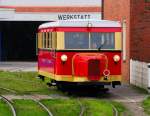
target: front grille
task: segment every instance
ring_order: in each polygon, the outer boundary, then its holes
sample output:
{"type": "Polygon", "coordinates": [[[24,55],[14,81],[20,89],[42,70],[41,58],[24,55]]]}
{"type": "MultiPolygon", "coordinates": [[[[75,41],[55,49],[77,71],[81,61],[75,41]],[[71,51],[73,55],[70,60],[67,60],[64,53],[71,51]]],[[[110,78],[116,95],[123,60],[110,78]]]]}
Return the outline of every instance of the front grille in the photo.
{"type": "Polygon", "coordinates": [[[100,79],[100,60],[89,60],[88,63],[88,79],[92,81],[96,81],[100,79]]]}

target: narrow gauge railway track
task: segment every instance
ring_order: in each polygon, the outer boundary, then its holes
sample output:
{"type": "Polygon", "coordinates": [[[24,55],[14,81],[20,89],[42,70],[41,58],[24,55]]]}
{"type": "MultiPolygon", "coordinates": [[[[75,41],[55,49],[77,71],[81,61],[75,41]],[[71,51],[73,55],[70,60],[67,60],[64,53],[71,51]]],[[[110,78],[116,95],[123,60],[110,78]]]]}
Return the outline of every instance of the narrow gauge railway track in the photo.
{"type": "Polygon", "coordinates": [[[33,100],[40,105],[43,109],[45,109],[46,112],[47,110],[48,116],[53,116],[53,114],[51,112],[44,104],[37,100],[33,100]]]}
{"type": "Polygon", "coordinates": [[[10,92],[14,94],[17,93],[15,90],[9,89],[8,88],[0,87],[0,89],[10,92]]]}
{"type": "Polygon", "coordinates": [[[80,110],[81,108],[79,116],[83,116],[86,109],[84,105],[83,105],[79,99],[77,99],[78,102],[80,106],[80,110]]]}
{"type": "Polygon", "coordinates": [[[128,110],[131,112],[124,112],[128,114],[125,115],[134,115],[138,116],[136,115],[145,116],[144,112],[141,110],[141,106],[137,104],[139,103],[137,102],[141,103],[139,102],[141,101],[136,101],[136,99],[134,99],[131,97],[130,96],[132,95],[128,96],[124,96],[115,92],[113,92],[115,96],[119,97],[123,100],[125,101],[123,102],[122,102],[127,108],[131,108],[128,110]]]}
{"type": "Polygon", "coordinates": [[[6,102],[11,109],[13,116],[16,116],[16,111],[10,100],[9,100],[3,96],[1,95],[0,94],[0,98],[6,102]]]}
{"type": "MultiPolygon", "coordinates": [[[[78,102],[80,106],[81,111],[80,112],[79,116],[83,116],[86,109],[84,105],[83,105],[79,99],[77,99],[78,102]]],[[[117,109],[114,105],[110,103],[112,105],[113,115],[114,116],[119,116],[119,113],[117,109]]]]}
{"type": "MultiPolygon", "coordinates": [[[[13,111],[13,116],[16,116],[16,112],[15,109],[9,100],[5,97],[1,95],[0,94],[0,98],[1,98],[8,104],[11,109],[12,113],[13,111]]],[[[81,102],[79,98],[77,98],[77,100],[81,110],[80,111],[80,112],[79,116],[83,116],[86,110],[86,108],[81,102]]],[[[39,101],[34,99],[34,101],[38,103],[44,110],[45,108],[45,110],[48,114],[49,116],[53,116],[52,112],[42,103],[39,101]]],[[[112,106],[113,112],[113,116],[118,116],[119,114],[117,109],[114,105],[110,103],[112,106]]],[[[18,93],[16,91],[11,89],[0,87],[0,89],[2,89],[15,94],[16,93],[18,93]]]]}
{"type": "Polygon", "coordinates": [[[112,104],[111,103],[113,111],[113,116],[119,116],[119,113],[116,107],[112,104]]]}

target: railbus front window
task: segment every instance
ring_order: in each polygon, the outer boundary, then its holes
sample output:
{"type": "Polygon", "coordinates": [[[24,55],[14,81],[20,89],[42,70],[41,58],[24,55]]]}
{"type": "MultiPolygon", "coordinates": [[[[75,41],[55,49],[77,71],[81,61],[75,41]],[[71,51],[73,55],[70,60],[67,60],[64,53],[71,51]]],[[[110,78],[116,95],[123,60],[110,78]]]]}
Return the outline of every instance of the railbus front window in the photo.
{"type": "Polygon", "coordinates": [[[101,47],[101,49],[115,49],[115,42],[113,41],[115,41],[114,37],[114,33],[104,33],[92,32],[91,35],[90,42],[91,40],[90,45],[91,43],[90,47],[91,45],[91,49],[99,49],[97,48],[101,47]]]}
{"type": "Polygon", "coordinates": [[[79,32],[65,32],[65,49],[89,49],[89,33],[79,32]]]}

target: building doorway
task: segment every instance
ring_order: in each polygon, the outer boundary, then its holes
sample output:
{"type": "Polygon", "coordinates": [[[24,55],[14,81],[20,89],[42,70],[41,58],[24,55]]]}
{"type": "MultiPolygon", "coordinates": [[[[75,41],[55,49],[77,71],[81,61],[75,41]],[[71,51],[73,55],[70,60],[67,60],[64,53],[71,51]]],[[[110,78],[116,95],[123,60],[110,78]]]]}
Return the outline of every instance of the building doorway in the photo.
{"type": "Polygon", "coordinates": [[[44,22],[34,21],[0,21],[0,56],[0,60],[3,61],[36,61],[36,33],[39,25],[43,23],[44,22]]]}

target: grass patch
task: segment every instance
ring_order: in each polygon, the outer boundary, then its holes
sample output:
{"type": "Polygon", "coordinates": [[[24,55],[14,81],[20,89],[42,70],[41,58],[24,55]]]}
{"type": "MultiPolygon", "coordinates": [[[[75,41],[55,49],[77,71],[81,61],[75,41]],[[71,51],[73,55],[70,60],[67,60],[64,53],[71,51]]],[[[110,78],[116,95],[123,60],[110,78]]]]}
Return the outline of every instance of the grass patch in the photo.
{"type": "Polygon", "coordinates": [[[45,83],[39,79],[35,78],[36,76],[37,78],[37,73],[35,72],[2,72],[1,70],[0,75],[0,90],[3,90],[1,91],[0,92],[0,94],[14,93],[16,92],[16,94],[35,94],[33,93],[40,94],[44,94],[57,93],[56,91],[57,89],[52,88],[52,90],[45,84],[47,83],[45,83]],[[4,89],[7,88],[8,90],[4,89]],[[10,88],[10,92],[9,90],[10,88]],[[13,92],[14,90],[15,92],[13,92]]]}
{"type": "Polygon", "coordinates": [[[49,100],[42,100],[41,102],[47,106],[53,114],[55,116],[78,116],[80,112],[80,107],[76,100],[74,99],[51,99],[49,100]]]}
{"type": "MultiPolygon", "coordinates": [[[[119,112],[119,116],[126,114],[126,116],[130,116],[127,109],[120,103],[112,101],[113,102],[109,102],[105,100],[91,99],[83,98],[85,99],[80,99],[80,101],[85,108],[85,111],[83,116],[113,116],[113,111],[111,103],[112,104],[113,104],[118,111],[119,112]]],[[[47,106],[53,114],[55,116],[77,116],[80,114],[81,110],[80,106],[77,100],[78,99],[71,98],[69,99],[53,99],[41,100],[41,102],[47,106]]],[[[32,100],[13,100],[13,105],[14,105],[18,116],[46,116],[48,115],[46,111],[38,104],[32,100]]],[[[0,116],[1,114],[4,115],[11,116],[10,113],[8,106],[6,108],[6,104],[0,102],[0,116]],[[4,106],[5,104],[5,108],[4,106]]],[[[150,97],[149,99],[149,107],[147,107],[147,110],[150,109],[150,97]]]]}
{"type": "Polygon", "coordinates": [[[0,116],[12,116],[10,107],[1,99],[0,102],[0,116]]]}
{"type": "Polygon", "coordinates": [[[142,105],[144,109],[145,113],[148,113],[146,114],[150,115],[150,97],[149,97],[143,101],[142,105]]]}
{"type": "Polygon", "coordinates": [[[89,99],[82,99],[81,101],[84,106],[85,106],[86,110],[84,114],[84,116],[113,116],[113,112],[112,107],[110,103],[104,100],[89,99]]]}
{"type": "Polygon", "coordinates": [[[41,107],[39,104],[31,100],[13,100],[14,103],[12,104],[15,106],[17,115],[20,116],[48,116],[48,113],[42,108],[41,107]]]}

